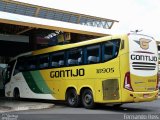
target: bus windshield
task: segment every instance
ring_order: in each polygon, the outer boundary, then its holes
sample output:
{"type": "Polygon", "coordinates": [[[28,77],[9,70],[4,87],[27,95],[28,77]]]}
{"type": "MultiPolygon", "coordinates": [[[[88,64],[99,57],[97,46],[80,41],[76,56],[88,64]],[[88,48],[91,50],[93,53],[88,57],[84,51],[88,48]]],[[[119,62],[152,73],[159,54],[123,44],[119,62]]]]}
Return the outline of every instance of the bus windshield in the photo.
{"type": "Polygon", "coordinates": [[[4,81],[5,84],[9,82],[11,78],[13,70],[13,69],[15,62],[16,61],[11,61],[8,65],[8,66],[4,74],[4,79],[5,83],[4,81]]]}

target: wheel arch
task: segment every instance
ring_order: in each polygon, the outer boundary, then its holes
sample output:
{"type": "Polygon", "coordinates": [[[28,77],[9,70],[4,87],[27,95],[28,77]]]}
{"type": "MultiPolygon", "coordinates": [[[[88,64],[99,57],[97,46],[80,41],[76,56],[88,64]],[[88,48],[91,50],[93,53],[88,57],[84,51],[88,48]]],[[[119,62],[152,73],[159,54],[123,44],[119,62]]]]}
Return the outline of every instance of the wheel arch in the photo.
{"type": "Polygon", "coordinates": [[[13,90],[13,98],[15,96],[15,92],[18,92],[20,97],[20,91],[18,87],[15,87],[13,90]]]}
{"type": "Polygon", "coordinates": [[[67,87],[67,88],[65,92],[65,100],[67,96],[67,92],[71,89],[75,89],[77,93],[77,90],[75,86],[71,86],[67,87]]]}
{"type": "Polygon", "coordinates": [[[81,94],[85,91],[84,90],[88,89],[92,91],[92,92],[94,96],[94,92],[92,88],[88,86],[85,86],[81,87],[81,88],[79,92],[80,95],[83,95],[81,94]]]}

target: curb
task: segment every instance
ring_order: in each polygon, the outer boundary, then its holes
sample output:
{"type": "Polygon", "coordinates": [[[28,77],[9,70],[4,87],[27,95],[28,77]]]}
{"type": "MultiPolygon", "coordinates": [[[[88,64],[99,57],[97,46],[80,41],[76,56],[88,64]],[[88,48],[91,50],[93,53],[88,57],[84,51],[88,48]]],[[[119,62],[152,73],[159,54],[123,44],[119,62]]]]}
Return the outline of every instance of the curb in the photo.
{"type": "MultiPolygon", "coordinates": [[[[0,105],[0,114],[6,113],[9,112],[19,111],[32,110],[38,110],[42,109],[53,108],[54,106],[54,104],[52,103],[46,103],[32,102],[21,102],[21,100],[18,104],[18,101],[16,104],[8,102],[9,103],[0,105]]],[[[1,102],[3,102],[2,100],[1,102]]]]}
{"type": "Polygon", "coordinates": [[[43,109],[52,108],[54,107],[54,104],[50,105],[45,106],[47,105],[40,106],[36,107],[38,106],[35,107],[35,106],[30,107],[32,106],[27,107],[21,106],[22,107],[13,108],[2,110],[0,110],[0,114],[11,112],[21,111],[32,110],[39,110],[43,109]]]}
{"type": "Polygon", "coordinates": [[[51,108],[55,105],[53,104],[49,104],[51,105],[46,105],[32,106],[20,106],[13,109],[11,110],[16,111],[30,110],[35,110],[44,109],[51,108]]]}

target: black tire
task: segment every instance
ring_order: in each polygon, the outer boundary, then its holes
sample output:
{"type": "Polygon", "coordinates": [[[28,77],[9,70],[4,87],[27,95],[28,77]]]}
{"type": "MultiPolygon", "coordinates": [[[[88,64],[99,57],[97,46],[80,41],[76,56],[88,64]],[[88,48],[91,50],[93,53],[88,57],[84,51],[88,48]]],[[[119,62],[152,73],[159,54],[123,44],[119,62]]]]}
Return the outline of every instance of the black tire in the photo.
{"type": "Polygon", "coordinates": [[[91,90],[89,89],[87,89],[83,91],[82,96],[82,103],[85,108],[90,109],[94,108],[95,106],[93,95],[91,90]]]}
{"type": "Polygon", "coordinates": [[[78,95],[77,94],[75,89],[69,89],[68,91],[67,89],[66,98],[67,104],[71,107],[79,107],[80,105],[80,100],[78,95]]]}
{"type": "Polygon", "coordinates": [[[20,94],[19,89],[15,89],[14,92],[14,98],[15,100],[19,100],[20,98],[20,94]]]}

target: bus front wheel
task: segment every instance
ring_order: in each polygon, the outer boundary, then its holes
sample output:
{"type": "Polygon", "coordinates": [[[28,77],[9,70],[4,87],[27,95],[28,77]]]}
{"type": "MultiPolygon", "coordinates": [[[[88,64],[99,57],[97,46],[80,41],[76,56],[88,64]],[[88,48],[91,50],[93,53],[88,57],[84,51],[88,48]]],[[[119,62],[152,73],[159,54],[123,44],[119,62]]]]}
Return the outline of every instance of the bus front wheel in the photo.
{"type": "Polygon", "coordinates": [[[67,89],[66,98],[67,104],[71,107],[78,107],[80,104],[80,100],[78,95],[77,94],[75,89],[69,89],[68,91],[67,89]]]}
{"type": "Polygon", "coordinates": [[[90,89],[85,89],[82,94],[82,102],[84,107],[88,109],[91,109],[95,107],[95,105],[92,92],[90,89]]]}

